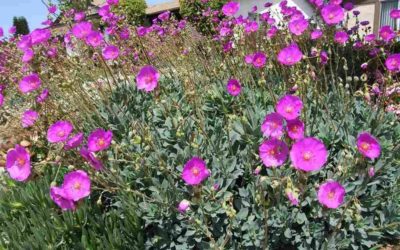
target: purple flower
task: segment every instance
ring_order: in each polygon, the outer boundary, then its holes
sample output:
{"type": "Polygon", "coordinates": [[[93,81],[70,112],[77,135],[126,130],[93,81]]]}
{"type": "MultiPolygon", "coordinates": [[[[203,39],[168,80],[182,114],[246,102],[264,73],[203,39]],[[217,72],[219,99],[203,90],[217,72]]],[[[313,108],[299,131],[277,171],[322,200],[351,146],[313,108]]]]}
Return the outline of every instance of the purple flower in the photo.
{"type": "Polygon", "coordinates": [[[393,54],[389,56],[388,57],[385,62],[385,65],[389,71],[395,72],[399,72],[400,70],[400,53],[396,53],[398,54],[393,54]]]}
{"type": "Polygon", "coordinates": [[[322,17],[326,24],[330,25],[334,25],[340,23],[344,18],[344,11],[342,7],[339,5],[329,4],[327,5],[326,5],[322,8],[321,13],[322,17]]]}
{"type": "Polygon", "coordinates": [[[396,37],[396,34],[391,27],[392,26],[387,25],[386,26],[382,26],[379,31],[379,35],[385,42],[389,42],[390,41],[396,37]]]}
{"type": "Polygon", "coordinates": [[[344,44],[347,42],[349,38],[348,34],[344,31],[337,31],[334,36],[334,41],[338,43],[343,45],[344,44]]]}
{"type": "Polygon", "coordinates": [[[252,54],[247,55],[245,56],[245,60],[246,64],[252,64],[253,62],[254,55],[252,54]]]}
{"type": "Polygon", "coordinates": [[[81,145],[84,137],[84,134],[82,133],[78,133],[69,139],[66,143],[64,147],[65,150],[68,150],[76,148],[81,145]]]}
{"type": "Polygon", "coordinates": [[[136,77],[137,87],[139,90],[143,90],[147,92],[150,92],[155,89],[158,85],[158,81],[160,76],[158,72],[154,67],[150,65],[145,65],[147,66],[142,67],[137,76],[136,77]]]}
{"type": "Polygon", "coordinates": [[[12,35],[16,33],[16,26],[11,26],[8,31],[10,35],[11,33],[12,35]]]}
{"type": "Polygon", "coordinates": [[[73,129],[73,127],[71,123],[67,121],[58,121],[56,122],[50,126],[47,132],[47,138],[50,143],[54,143],[63,142],[67,140],[73,129]]]}
{"type": "Polygon", "coordinates": [[[70,200],[77,201],[86,197],[90,194],[91,183],[90,179],[88,175],[85,171],[80,170],[76,170],[65,175],[64,177],[64,181],[62,187],[64,191],[65,195],[66,198],[70,200]]]}
{"type": "Polygon", "coordinates": [[[32,45],[31,36],[29,35],[25,35],[23,36],[22,36],[20,40],[17,44],[17,47],[22,51],[24,51],[32,47],[32,45]]]}
{"type": "Polygon", "coordinates": [[[106,131],[100,128],[95,130],[89,135],[88,140],[88,150],[92,152],[94,152],[101,151],[106,149],[110,146],[113,136],[113,135],[112,131],[106,131]]]}
{"type": "Polygon", "coordinates": [[[82,147],[79,152],[80,152],[81,155],[90,165],[92,167],[96,170],[99,171],[103,169],[103,163],[95,157],[93,153],[87,150],[86,148],[82,147]]]}
{"type": "Polygon", "coordinates": [[[170,17],[170,11],[164,11],[164,12],[158,15],[158,19],[161,21],[167,21],[170,17]]]}
{"type": "Polygon", "coordinates": [[[102,50],[102,54],[105,60],[112,60],[116,59],[119,55],[119,51],[118,47],[117,47],[113,45],[108,45],[102,50]]]}
{"type": "Polygon", "coordinates": [[[350,11],[354,8],[354,6],[352,2],[348,2],[346,3],[345,3],[343,7],[344,7],[345,10],[350,11]]]}
{"type": "Polygon", "coordinates": [[[309,24],[307,20],[303,18],[295,19],[292,18],[290,22],[289,23],[289,28],[290,32],[297,36],[299,36],[307,29],[309,24]]]}
{"type": "Polygon", "coordinates": [[[288,120],[287,123],[287,129],[288,135],[291,139],[295,140],[302,139],[304,136],[304,124],[301,120],[297,119],[293,119],[295,120],[288,120]]]}
{"type": "Polygon", "coordinates": [[[266,167],[277,167],[282,165],[286,161],[289,151],[288,147],[287,146],[284,142],[274,138],[272,138],[266,141],[265,141],[260,145],[259,150],[259,155],[263,163],[266,167]]]}
{"type": "Polygon", "coordinates": [[[327,181],[319,187],[318,194],[317,193],[318,199],[320,203],[328,208],[338,208],[343,202],[345,194],[345,189],[338,182],[334,181],[327,181]]]}
{"type": "Polygon", "coordinates": [[[74,17],[74,21],[79,22],[85,19],[86,15],[85,12],[81,11],[83,12],[79,12],[75,13],[74,17]]]}
{"type": "Polygon", "coordinates": [[[185,199],[181,201],[178,206],[178,211],[181,213],[185,213],[186,211],[190,209],[190,202],[187,200],[185,199]]]}
{"type": "Polygon", "coordinates": [[[56,5],[52,5],[48,7],[48,11],[50,14],[54,14],[57,10],[57,6],[56,5]]]}
{"type": "Polygon", "coordinates": [[[392,9],[390,13],[390,17],[393,19],[399,19],[400,17],[400,9],[392,9]]]}
{"type": "Polygon", "coordinates": [[[110,9],[110,5],[107,5],[107,4],[99,8],[98,12],[99,16],[103,17],[101,18],[106,18],[111,14],[110,9]]]}
{"type": "Polygon", "coordinates": [[[327,52],[325,51],[321,51],[320,54],[320,58],[321,64],[325,65],[326,64],[327,64],[329,58],[327,52]]]}
{"type": "Polygon", "coordinates": [[[11,178],[18,181],[26,181],[29,176],[31,172],[31,167],[30,156],[26,149],[20,145],[16,145],[14,149],[8,151],[6,158],[6,169],[10,175],[11,178]]]}
{"type": "Polygon", "coordinates": [[[2,93],[0,93],[0,108],[4,103],[4,97],[2,93]]]}
{"type": "Polygon", "coordinates": [[[264,67],[267,59],[265,54],[262,52],[255,52],[257,53],[253,54],[253,58],[252,62],[254,67],[259,68],[260,68],[264,67]]]}
{"type": "Polygon", "coordinates": [[[286,194],[289,200],[292,205],[297,206],[299,205],[298,194],[292,191],[288,190],[286,190],[286,194]]]}
{"type": "Polygon", "coordinates": [[[34,73],[33,74],[23,77],[21,81],[19,83],[19,88],[22,93],[28,93],[34,91],[40,87],[41,85],[41,81],[38,75],[39,74],[34,73]]]}
{"type": "Polygon", "coordinates": [[[93,47],[97,47],[101,45],[102,45],[103,41],[103,37],[101,33],[97,31],[91,31],[86,37],[86,43],[91,46],[93,47]]]}
{"type": "Polygon", "coordinates": [[[76,24],[72,27],[72,34],[76,37],[80,39],[83,39],[91,33],[92,29],[92,23],[84,21],[76,24]]]}
{"type": "Polygon", "coordinates": [[[198,185],[210,176],[210,171],[207,169],[206,164],[203,160],[197,157],[193,157],[185,164],[181,176],[185,183],[189,185],[198,185]]]}
{"type": "Polygon", "coordinates": [[[24,54],[22,58],[22,61],[25,63],[29,62],[33,59],[34,55],[34,53],[32,49],[26,49],[24,52],[24,54]]]}
{"type": "Polygon", "coordinates": [[[230,79],[227,84],[226,87],[227,91],[230,95],[235,96],[239,95],[241,91],[241,87],[240,82],[236,79],[230,79]]]}
{"type": "Polygon", "coordinates": [[[284,120],[282,116],[280,114],[276,113],[271,113],[267,115],[266,116],[261,126],[261,130],[263,134],[263,136],[276,138],[280,138],[283,134],[283,124],[284,120]]]}
{"type": "Polygon", "coordinates": [[[37,97],[36,100],[38,103],[42,103],[47,99],[49,95],[49,91],[48,89],[44,89],[37,97]]]}
{"type": "Polygon", "coordinates": [[[50,196],[53,201],[64,211],[70,210],[74,210],[75,208],[75,204],[73,200],[71,200],[66,196],[64,188],[56,187],[55,186],[50,188],[50,196]]]}
{"type": "Polygon", "coordinates": [[[295,119],[299,117],[302,109],[303,108],[303,104],[300,98],[296,96],[292,95],[287,95],[283,97],[277,102],[276,107],[277,112],[287,120],[291,120],[295,119]]]}
{"type": "Polygon", "coordinates": [[[290,156],[292,163],[296,169],[302,170],[307,172],[314,171],[321,169],[326,162],[328,157],[328,152],[325,147],[323,143],[319,140],[310,136],[309,138],[304,138],[299,140],[294,143],[290,152],[290,156]]]}
{"type": "Polygon", "coordinates": [[[312,31],[311,34],[311,40],[316,40],[320,38],[323,34],[322,30],[318,29],[316,29],[312,31]]]}
{"type": "Polygon", "coordinates": [[[364,38],[366,42],[371,42],[375,40],[376,38],[375,34],[369,34],[364,37],[364,38]]]}
{"type": "Polygon", "coordinates": [[[27,128],[33,126],[39,117],[39,115],[36,111],[32,110],[28,110],[24,112],[21,119],[22,126],[23,128],[27,128]]]}
{"type": "Polygon", "coordinates": [[[377,139],[373,136],[367,132],[363,132],[358,135],[357,140],[357,147],[360,153],[366,157],[370,159],[374,159],[379,157],[381,152],[381,148],[379,143],[377,139]]]}
{"type": "Polygon", "coordinates": [[[51,38],[51,31],[48,29],[35,29],[35,30],[31,32],[30,37],[31,37],[31,41],[32,45],[35,45],[40,44],[47,41],[51,38]]]}
{"type": "Polygon", "coordinates": [[[145,36],[148,32],[148,29],[146,27],[140,26],[138,27],[137,27],[136,31],[138,36],[141,37],[145,36]]]}
{"type": "Polygon", "coordinates": [[[227,2],[222,8],[222,12],[227,16],[234,16],[238,11],[240,7],[240,4],[238,2],[230,1],[231,2],[227,2]]]}
{"type": "Polygon", "coordinates": [[[0,38],[4,36],[4,31],[2,27],[0,27],[0,38]]]}
{"type": "Polygon", "coordinates": [[[280,63],[284,65],[291,66],[297,63],[302,60],[303,55],[301,51],[296,43],[294,43],[282,49],[278,54],[277,58],[280,63]]]}
{"type": "Polygon", "coordinates": [[[272,26],[267,32],[267,38],[271,39],[272,38],[277,34],[278,30],[279,29],[275,26],[272,26]]]}

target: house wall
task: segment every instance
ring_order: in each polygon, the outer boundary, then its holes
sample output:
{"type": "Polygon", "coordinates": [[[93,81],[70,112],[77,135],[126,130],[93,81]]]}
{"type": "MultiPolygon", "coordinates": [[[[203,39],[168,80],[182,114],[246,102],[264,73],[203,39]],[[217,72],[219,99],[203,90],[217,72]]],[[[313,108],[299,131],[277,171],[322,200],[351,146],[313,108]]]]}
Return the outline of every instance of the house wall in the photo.
{"type": "MultiPolygon", "coordinates": [[[[370,24],[368,25],[373,29],[368,31],[368,33],[371,33],[373,31],[375,22],[375,14],[376,6],[375,2],[368,2],[370,3],[361,4],[356,6],[354,9],[360,11],[360,16],[359,14],[358,19],[361,23],[361,21],[369,21],[370,24]]],[[[349,28],[353,27],[356,23],[356,18],[352,17],[354,15],[350,14],[350,17],[348,23],[348,28],[349,28]]]]}
{"type": "MultiPolygon", "coordinates": [[[[264,9],[264,4],[267,2],[272,2],[273,6],[271,7],[272,13],[273,13],[275,18],[280,18],[280,12],[279,3],[282,1],[278,0],[241,0],[237,1],[240,3],[240,8],[236,16],[238,16],[242,15],[243,17],[247,17],[249,12],[251,11],[253,6],[257,6],[258,7],[257,11],[258,13],[262,13],[266,11],[265,7],[264,9]]],[[[297,7],[300,11],[302,11],[306,18],[307,18],[311,17],[314,13],[314,11],[312,7],[307,1],[308,0],[288,0],[288,6],[293,6],[297,7]]]]}

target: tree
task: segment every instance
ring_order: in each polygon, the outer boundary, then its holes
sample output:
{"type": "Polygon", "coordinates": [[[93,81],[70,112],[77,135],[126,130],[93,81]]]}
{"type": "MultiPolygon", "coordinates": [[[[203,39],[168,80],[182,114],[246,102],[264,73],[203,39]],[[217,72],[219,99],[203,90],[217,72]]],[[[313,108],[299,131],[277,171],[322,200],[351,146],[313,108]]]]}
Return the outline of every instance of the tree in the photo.
{"type": "Polygon", "coordinates": [[[58,0],[60,9],[63,10],[75,9],[75,10],[79,11],[83,11],[88,9],[93,0],[58,0]]]}
{"type": "Polygon", "coordinates": [[[25,17],[14,17],[13,20],[13,26],[17,27],[16,28],[16,32],[15,35],[25,35],[30,33],[30,32],[29,28],[28,23],[25,17]]]}
{"type": "Polygon", "coordinates": [[[120,6],[119,8],[122,13],[123,14],[127,17],[128,21],[135,24],[142,24],[144,21],[145,17],[145,13],[147,6],[145,0],[121,0],[120,2],[120,6]]]}

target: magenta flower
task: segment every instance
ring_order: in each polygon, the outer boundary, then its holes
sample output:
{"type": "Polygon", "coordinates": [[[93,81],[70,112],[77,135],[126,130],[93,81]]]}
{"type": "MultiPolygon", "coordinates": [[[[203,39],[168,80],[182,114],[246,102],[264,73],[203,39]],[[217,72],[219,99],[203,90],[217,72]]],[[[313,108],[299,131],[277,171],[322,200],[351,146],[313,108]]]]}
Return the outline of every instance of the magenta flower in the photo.
{"type": "Polygon", "coordinates": [[[393,54],[389,56],[388,57],[385,62],[385,65],[389,71],[398,72],[400,71],[400,53],[396,53],[398,54],[393,54]]]}
{"type": "Polygon", "coordinates": [[[100,128],[95,130],[89,135],[88,140],[88,150],[92,152],[94,152],[101,151],[106,149],[110,146],[113,136],[113,135],[112,131],[106,131],[100,128]]]}
{"type": "Polygon", "coordinates": [[[294,19],[292,18],[288,25],[290,32],[297,36],[299,36],[307,29],[309,24],[307,20],[303,18],[294,19]]]}
{"type": "Polygon", "coordinates": [[[181,176],[185,183],[189,185],[198,185],[210,176],[210,171],[207,169],[206,164],[203,160],[197,157],[193,157],[185,164],[181,176]]]}
{"type": "Polygon", "coordinates": [[[320,61],[322,65],[328,64],[327,63],[329,58],[327,52],[325,51],[321,51],[320,54],[320,61]]]}
{"type": "Polygon", "coordinates": [[[227,84],[226,87],[227,91],[230,95],[235,96],[239,95],[241,91],[241,87],[240,82],[236,79],[230,79],[227,84]]]}
{"type": "Polygon", "coordinates": [[[278,32],[278,28],[276,26],[272,26],[267,32],[266,36],[270,39],[274,37],[277,33],[278,32]]]}
{"type": "Polygon", "coordinates": [[[103,41],[103,37],[101,33],[97,31],[91,31],[86,37],[86,43],[91,46],[96,48],[97,47],[101,45],[102,45],[103,41]]]}
{"type": "Polygon", "coordinates": [[[370,167],[368,170],[368,176],[372,178],[375,174],[375,170],[374,167],[370,167]]]}
{"type": "Polygon", "coordinates": [[[119,1],[120,0],[107,0],[107,4],[112,5],[118,5],[119,1]]]}
{"type": "Polygon", "coordinates": [[[38,75],[39,74],[34,73],[34,74],[29,75],[22,78],[22,79],[19,83],[19,88],[22,93],[28,93],[34,91],[40,87],[41,85],[41,81],[38,75]]]}
{"type": "Polygon", "coordinates": [[[284,65],[291,66],[297,63],[302,60],[303,55],[301,51],[296,43],[294,43],[282,49],[278,54],[277,58],[280,63],[284,65]]]}
{"type": "Polygon", "coordinates": [[[158,81],[160,77],[160,75],[156,69],[152,66],[151,65],[147,65],[143,67],[142,67],[137,76],[136,77],[137,87],[139,90],[143,90],[147,92],[150,92],[155,89],[158,85],[158,81]]]}
{"type": "Polygon", "coordinates": [[[0,108],[4,103],[4,97],[2,93],[0,93],[0,108]]]}
{"type": "Polygon", "coordinates": [[[95,157],[93,153],[87,150],[87,149],[83,147],[80,149],[80,153],[81,155],[90,165],[92,167],[96,170],[99,171],[103,169],[103,163],[95,157]]]}
{"type": "Polygon", "coordinates": [[[329,5],[325,5],[321,10],[321,13],[322,17],[326,24],[330,25],[334,25],[340,23],[344,18],[344,10],[340,5],[328,4],[329,5]]]}
{"type": "Polygon", "coordinates": [[[338,208],[343,202],[345,194],[345,189],[338,182],[334,181],[327,181],[319,187],[318,193],[317,195],[320,203],[328,208],[338,208]]]}
{"type": "Polygon", "coordinates": [[[277,112],[287,120],[291,120],[295,119],[299,117],[303,107],[303,104],[300,98],[296,96],[292,95],[287,95],[278,100],[276,107],[277,112]]]}
{"type": "Polygon", "coordinates": [[[287,123],[287,132],[289,137],[294,140],[302,139],[304,136],[304,124],[301,120],[297,119],[293,119],[295,120],[288,120],[287,123]]]}
{"type": "Polygon", "coordinates": [[[266,62],[266,58],[267,59],[265,54],[262,52],[255,52],[257,53],[253,54],[252,62],[254,67],[259,68],[265,67],[264,66],[266,62]]]}
{"type": "Polygon", "coordinates": [[[4,36],[4,31],[2,27],[0,27],[0,38],[4,36]]]}
{"type": "Polygon", "coordinates": [[[20,40],[17,44],[17,46],[21,51],[25,51],[27,49],[31,48],[32,46],[31,38],[30,35],[26,35],[22,36],[20,40]]]}
{"type": "Polygon", "coordinates": [[[68,199],[63,188],[53,186],[53,187],[50,188],[50,196],[53,201],[63,210],[65,211],[69,210],[73,210],[75,209],[75,205],[73,200],[68,199]]]}
{"type": "Polygon", "coordinates": [[[375,34],[369,34],[364,37],[364,38],[366,42],[371,42],[375,40],[376,38],[375,34]]]}
{"type": "Polygon", "coordinates": [[[389,42],[390,41],[396,37],[396,34],[391,27],[392,26],[387,25],[386,26],[382,26],[379,31],[379,35],[385,42],[389,42]]]}
{"type": "Polygon", "coordinates": [[[344,44],[347,42],[349,38],[348,34],[344,31],[337,31],[334,36],[334,41],[338,43],[343,45],[344,44]]]}
{"type": "Polygon", "coordinates": [[[51,15],[52,14],[56,13],[57,9],[57,6],[56,5],[52,5],[48,7],[48,11],[51,15]]]}
{"type": "Polygon", "coordinates": [[[105,60],[112,60],[116,59],[119,55],[119,51],[118,47],[117,47],[113,45],[108,45],[102,50],[102,54],[105,60]]]}
{"type": "Polygon", "coordinates": [[[34,57],[34,53],[32,49],[26,49],[24,52],[22,59],[22,62],[26,63],[30,62],[33,58],[34,57]]]}
{"type": "Polygon", "coordinates": [[[379,157],[381,152],[381,148],[378,140],[373,136],[367,132],[363,132],[358,135],[357,140],[357,147],[360,153],[366,157],[370,159],[374,159],[379,157]]]}
{"type": "Polygon", "coordinates": [[[280,138],[283,134],[283,124],[284,120],[282,116],[280,114],[276,113],[271,113],[267,115],[266,116],[261,126],[261,130],[263,134],[263,136],[269,137],[270,136],[274,138],[280,138]]]}
{"type": "Polygon", "coordinates": [[[80,170],[76,170],[65,175],[64,177],[64,181],[62,187],[65,193],[65,197],[70,200],[77,201],[88,196],[90,193],[91,184],[90,179],[88,175],[85,171],[80,170]]]}
{"type": "Polygon", "coordinates": [[[30,156],[26,149],[20,145],[16,145],[14,149],[8,151],[6,158],[6,169],[10,175],[11,178],[18,181],[26,181],[29,176],[31,172],[31,167],[30,156]]]}
{"type": "Polygon", "coordinates": [[[289,151],[288,147],[287,146],[284,142],[274,138],[272,138],[266,141],[265,141],[260,145],[259,150],[259,155],[263,163],[266,167],[277,167],[282,165],[286,161],[289,151]]]}
{"type": "Polygon", "coordinates": [[[50,39],[52,34],[51,33],[50,29],[36,29],[30,33],[31,40],[31,44],[34,45],[40,44],[49,40],[50,39]]]}
{"type": "Polygon", "coordinates": [[[295,193],[291,191],[287,190],[286,193],[287,196],[291,204],[295,206],[298,206],[299,204],[298,194],[295,193]]]}
{"type": "Polygon", "coordinates": [[[222,8],[222,12],[227,16],[234,16],[238,11],[240,7],[240,4],[238,2],[230,1],[231,2],[227,2],[222,8]]]}
{"type": "Polygon", "coordinates": [[[39,115],[36,111],[30,110],[28,110],[24,112],[21,119],[22,126],[23,128],[27,128],[33,126],[39,117],[39,115]]]}
{"type": "Polygon", "coordinates": [[[316,40],[320,38],[323,34],[322,30],[318,29],[316,29],[312,31],[311,34],[311,40],[316,40]]]}
{"type": "Polygon", "coordinates": [[[75,13],[74,17],[74,21],[79,22],[83,20],[84,18],[85,20],[86,15],[84,11],[80,12],[75,13]]]}
{"type": "Polygon", "coordinates": [[[16,26],[11,26],[8,31],[9,33],[13,35],[14,34],[16,33],[16,26]]]}
{"type": "Polygon", "coordinates": [[[309,138],[304,138],[299,140],[294,143],[290,152],[290,156],[292,163],[296,169],[306,171],[306,172],[315,171],[321,169],[326,162],[328,157],[328,152],[326,149],[324,144],[319,140],[310,136],[309,138]]]}
{"type": "Polygon", "coordinates": [[[38,103],[42,103],[47,99],[49,95],[49,91],[48,89],[44,89],[37,97],[36,100],[38,103]]]}
{"type": "Polygon", "coordinates": [[[186,211],[190,209],[190,202],[187,200],[185,199],[181,201],[178,206],[178,211],[181,213],[185,213],[186,211]]]}
{"type": "Polygon", "coordinates": [[[148,32],[148,29],[146,27],[140,26],[138,26],[136,31],[138,36],[141,37],[145,36],[148,32]]]}
{"type": "Polygon", "coordinates": [[[84,21],[76,24],[72,27],[72,32],[74,36],[80,39],[84,39],[85,38],[91,33],[92,29],[92,23],[84,21]]]}
{"type": "Polygon", "coordinates": [[[47,138],[50,143],[54,143],[63,142],[67,140],[73,129],[73,127],[71,123],[67,121],[58,121],[56,122],[50,126],[47,132],[47,138]]]}
{"type": "Polygon", "coordinates": [[[392,9],[390,12],[390,17],[393,19],[400,19],[400,9],[392,9]]]}
{"type": "Polygon", "coordinates": [[[352,2],[346,2],[343,7],[344,7],[345,10],[350,11],[354,8],[354,6],[352,2]]]}
{"type": "Polygon", "coordinates": [[[246,64],[252,64],[253,62],[254,55],[252,54],[247,55],[245,56],[245,60],[246,64]]]}
{"type": "Polygon", "coordinates": [[[65,150],[68,150],[76,148],[81,145],[84,137],[84,134],[82,133],[78,133],[69,139],[66,143],[64,147],[65,150]]]}

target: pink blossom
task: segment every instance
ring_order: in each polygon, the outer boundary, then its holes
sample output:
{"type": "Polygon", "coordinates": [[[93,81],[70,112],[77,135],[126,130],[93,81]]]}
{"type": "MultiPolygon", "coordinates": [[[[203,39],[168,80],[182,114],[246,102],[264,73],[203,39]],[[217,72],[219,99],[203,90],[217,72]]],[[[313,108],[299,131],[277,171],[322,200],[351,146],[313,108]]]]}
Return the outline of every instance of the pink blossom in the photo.
{"type": "Polygon", "coordinates": [[[47,138],[50,143],[54,143],[63,142],[67,140],[73,129],[73,127],[71,123],[67,121],[58,121],[56,122],[50,126],[47,132],[47,138]]]}
{"type": "Polygon", "coordinates": [[[85,38],[91,33],[92,29],[92,23],[84,21],[79,23],[78,23],[73,26],[72,29],[72,34],[76,37],[80,39],[84,39],[85,38]]]}
{"type": "Polygon", "coordinates": [[[88,175],[85,171],[81,170],[76,170],[65,175],[64,177],[64,181],[62,187],[65,193],[65,197],[70,200],[77,201],[86,197],[90,194],[91,183],[90,179],[88,175]]]}
{"type": "Polygon", "coordinates": [[[259,150],[259,155],[263,163],[266,167],[277,167],[282,165],[286,161],[289,151],[288,147],[287,146],[284,142],[274,138],[272,138],[266,141],[265,141],[260,145],[259,150]]]}
{"type": "Polygon", "coordinates": [[[69,199],[66,194],[64,189],[62,188],[53,186],[53,187],[50,188],[50,196],[53,201],[64,211],[70,210],[74,210],[75,209],[75,205],[74,201],[69,199]]]}
{"type": "Polygon", "coordinates": [[[158,86],[158,82],[160,75],[156,69],[152,66],[151,65],[147,65],[143,67],[142,67],[137,76],[136,77],[137,87],[139,90],[143,90],[147,92],[151,92],[153,90],[158,86]]]}
{"type": "Polygon", "coordinates": [[[44,89],[37,97],[36,100],[38,103],[42,103],[47,99],[49,95],[49,91],[48,89],[44,89]]]}
{"type": "Polygon", "coordinates": [[[288,25],[289,27],[290,32],[297,36],[299,36],[307,29],[309,24],[307,20],[303,18],[295,19],[292,18],[288,25]]]}
{"type": "Polygon", "coordinates": [[[36,111],[32,110],[28,110],[24,112],[21,119],[22,126],[23,128],[27,128],[33,126],[39,117],[39,115],[36,111]]]}
{"type": "Polygon", "coordinates": [[[38,75],[39,74],[34,73],[34,74],[29,75],[22,78],[22,79],[19,83],[19,90],[23,93],[25,94],[36,90],[37,89],[41,86],[41,81],[38,75]]]}
{"type": "Polygon", "coordinates": [[[57,9],[57,6],[56,5],[52,5],[48,7],[48,11],[51,15],[52,14],[56,13],[57,9]]]}
{"type": "Polygon", "coordinates": [[[331,4],[327,4],[329,5],[325,5],[321,10],[321,13],[322,17],[326,24],[330,25],[334,25],[340,23],[344,18],[344,12],[343,8],[339,5],[331,4]]]}
{"type": "Polygon", "coordinates": [[[32,45],[35,45],[40,44],[47,41],[51,38],[51,31],[48,29],[36,29],[30,33],[31,41],[32,45]]]}
{"type": "Polygon", "coordinates": [[[306,172],[319,170],[326,163],[328,156],[328,152],[326,149],[324,144],[319,140],[310,136],[309,138],[304,138],[299,140],[294,143],[290,152],[290,157],[293,165],[296,169],[306,171],[306,172]]]}
{"type": "Polygon", "coordinates": [[[358,135],[357,140],[357,147],[360,153],[366,157],[370,159],[374,159],[379,157],[381,152],[381,148],[379,143],[377,139],[373,136],[367,132],[363,132],[358,135]]]}
{"type": "Polygon", "coordinates": [[[303,56],[302,52],[301,51],[296,43],[294,43],[282,49],[278,54],[277,58],[280,63],[284,65],[290,66],[294,65],[299,62],[300,62],[303,56]]]}
{"type": "Polygon", "coordinates": [[[400,70],[400,53],[396,53],[398,54],[393,54],[389,56],[388,57],[385,62],[385,65],[389,71],[395,72],[399,72],[400,70]]]}
{"type": "Polygon", "coordinates": [[[14,149],[8,151],[6,158],[6,169],[10,175],[11,178],[18,181],[23,181],[27,180],[27,179],[31,173],[31,167],[30,156],[26,149],[20,145],[16,145],[14,149]]]}
{"type": "Polygon", "coordinates": [[[390,13],[390,17],[393,19],[399,19],[400,17],[400,9],[392,9],[390,13]]]}
{"type": "Polygon", "coordinates": [[[2,27],[0,27],[0,38],[4,36],[4,31],[2,27]]]}
{"type": "Polygon", "coordinates": [[[257,52],[253,54],[253,58],[252,62],[254,67],[259,68],[260,68],[264,67],[267,59],[266,55],[262,52],[257,52]]]}
{"type": "Polygon", "coordinates": [[[343,202],[345,194],[345,190],[341,184],[335,181],[330,180],[321,185],[319,188],[317,196],[318,196],[318,200],[320,203],[328,208],[338,208],[343,202]]]}
{"type": "Polygon", "coordinates": [[[222,7],[222,12],[227,16],[234,16],[238,11],[240,7],[240,4],[237,2],[231,1],[227,3],[222,7]]]}
{"type": "Polygon", "coordinates": [[[10,35],[11,33],[12,35],[16,33],[16,26],[11,26],[8,31],[10,35]]]}
{"type": "Polygon", "coordinates": [[[311,40],[316,40],[320,38],[323,34],[322,30],[318,29],[316,29],[312,31],[311,34],[311,40]]]}
{"type": "Polygon", "coordinates": [[[276,113],[271,113],[267,115],[266,116],[261,126],[261,130],[263,134],[263,136],[276,138],[280,138],[283,134],[283,124],[284,120],[282,116],[280,114],[276,113]]]}
{"type": "Polygon", "coordinates": [[[74,21],[79,22],[85,19],[86,15],[85,12],[81,11],[83,12],[79,12],[75,13],[74,17],[74,21]]]}
{"type": "Polygon", "coordinates": [[[347,42],[349,38],[348,34],[344,31],[337,31],[334,36],[334,41],[338,43],[343,45],[344,44],[347,42]]]}
{"type": "Polygon", "coordinates": [[[25,35],[23,36],[22,36],[20,40],[17,44],[17,47],[22,51],[24,51],[32,47],[32,45],[31,36],[29,35],[25,35]]]}
{"type": "Polygon", "coordinates": [[[91,31],[86,37],[86,43],[91,46],[93,47],[97,47],[101,45],[102,45],[103,41],[103,37],[101,33],[97,31],[91,31]]]}
{"type": "Polygon", "coordinates": [[[80,152],[80,154],[90,165],[92,167],[96,170],[99,171],[103,169],[104,167],[102,162],[96,158],[94,154],[86,149],[87,148],[82,147],[79,152],[80,152]]]}
{"type": "Polygon", "coordinates": [[[386,26],[382,26],[379,31],[379,35],[385,42],[389,42],[390,41],[396,37],[396,34],[391,27],[392,26],[387,25],[386,26]]]}
{"type": "Polygon", "coordinates": [[[295,120],[288,120],[287,123],[287,132],[289,137],[294,140],[302,139],[304,136],[304,124],[301,120],[297,119],[293,119],[295,120]]]}
{"type": "Polygon", "coordinates": [[[295,119],[299,117],[302,109],[303,108],[303,104],[300,98],[296,96],[292,95],[286,95],[279,100],[276,105],[276,109],[279,114],[287,120],[291,120],[295,119]]]}
{"type": "Polygon", "coordinates": [[[24,52],[24,54],[22,58],[22,61],[25,63],[29,62],[33,59],[34,55],[34,53],[32,49],[26,49],[24,52]]]}
{"type": "Polygon", "coordinates": [[[4,103],[4,97],[2,93],[0,93],[0,107],[2,107],[4,103]]]}
{"type": "Polygon", "coordinates": [[[88,140],[88,150],[92,152],[94,152],[101,151],[106,149],[110,146],[113,136],[113,135],[112,131],[106,131],[100,128],[95,130],[89,135],[88,140]]]}
{"type": "Polygon", "coordinates": [[[295,206],[298,206],[299,204],[298,194],[289,190],[288,191],[287,189],[286,194],[291,204],[295,206]]]}
{"type": "Polygon", "coordinates": [[[185,213],[186,211],[190,209],[190,202],[187,200],[185,199],[181,201],[178,206],[178,211],[181,213],[185,213]]]}
{"type": "Polygon", "coordinates": [[[198,185],[210,176],[210,171],[207,169],[206,164],[203,160],[197,157],[193,157],[185,164],[181,176],[185,183],[189,185],[198,185]]]}
{"type": "Polygon", "coordinates": [[[374,167],[370,167],[368,170],[368,176],[372,178],[374,175],[375,177],[375,171],[374,167]]]}
{"type": "Polygon", "coordinates": [[[64,147],[65,150],[68,150],[73,149],[79,147],[82,143],[84,136],[84,134],[82,133],[78,133],[69,139],[66,143],[64,147]]]}
{"type": "Polygon", "coordinates": [[[227,91],[230,95],[235,96],[239,95],[241,91],[241,87],[240,82],[236,79],[230,79],[227,84],[226,87],[227,91]]]}
{"type": "Polygon", "coordinates": [[[119,51],[118,47],[117,47],[113,45],[108,45],[102,50],[102,54],[105,60],[112,60],[116,59],[119,55],[119,51]]]}

